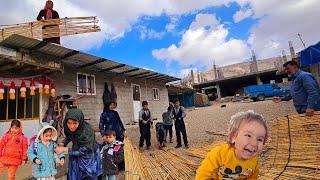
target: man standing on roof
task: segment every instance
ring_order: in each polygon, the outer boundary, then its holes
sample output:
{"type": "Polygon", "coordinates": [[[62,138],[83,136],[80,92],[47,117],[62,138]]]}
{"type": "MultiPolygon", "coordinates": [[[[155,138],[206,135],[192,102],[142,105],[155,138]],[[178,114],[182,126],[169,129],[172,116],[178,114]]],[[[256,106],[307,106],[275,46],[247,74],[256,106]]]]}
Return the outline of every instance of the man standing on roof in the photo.
{"type": "MultiPolygon", "coordinates": [[[[282,66],[284,67],[287,74],[292,77],[291,88],[290,90],[294,105],[296,110],[299,114],[306,113],[306,115],[311,116],[313,115],[315,111],[320,111],[320,90],[317,81],[313,75],[307,72],[302,71],[296,61],[288,61],[282,66]]],[[[274,102],[278,103],[282,100],[289,100],[285,98],[276,97],[275,99],[274,97],[274,102]]]]}
{"type": "MultiPolygon", "coordinates": [[[[37,18],[38,21],[42,20],[59,19],[59,15],[57,11],[53,10],[53,3],[51,0],[47,0],[44,9],[41,10],[38,15],[37,18]]],[[[50,38],[45,38],[42,40],[48,43],[53,43],[60,44],[60,37],[54,37],[50,38]]],[[[43,31],[46,29],[52,29],[53,31],[57,31],[59,35],[60,30],[58,25],[47,25],[42,27],[43,31]]]]}

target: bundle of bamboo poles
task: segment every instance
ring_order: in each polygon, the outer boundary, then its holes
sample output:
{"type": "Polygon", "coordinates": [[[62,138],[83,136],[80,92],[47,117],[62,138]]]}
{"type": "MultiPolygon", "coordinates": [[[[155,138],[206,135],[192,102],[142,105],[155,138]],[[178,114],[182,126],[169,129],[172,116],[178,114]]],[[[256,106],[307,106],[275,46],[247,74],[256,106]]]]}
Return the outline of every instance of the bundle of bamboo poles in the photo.
{"type": "Polygon", "coordinates": [[[0,40],[3,40],[12,35],[16,34],[37,39],[40,39],[56,37],[72,35],[92,32],[96,32],[100,31],[100,27],[97,25],[98,21],[97,16],[92,16],[88,17],[76,17],[56,19],[45,20],[9,25],[1,26],[0,31],[0,40]]]}
{"type": "Polygon", "coordinates": [[[130,140],[127,137],[124,141],[125,147],[124,145],[124,149],[125,165],[125,176],[126,180],[138,180],[143,178],[142,175],[142,168],[141,163],[142,165],[141,159],[139,155],[140,155],[132,144],[130,140]]]}
{"type": "Polygon", "coordinates": [[[320,164],[320,113],[310,117],[302,115],[296,115],[278,118],[272,122],[272,134],[271,141],[267,143],[265,153],[263,153],[261,157],[263,166],[261,168],[261,179],[320,179],[320,171],[317,169],[320,164]]]}
{"type": "Polygon", "coordinates": [[[164,150],[146,151],[142,152],[134,147],[129,139],[126,139],[124,148],[125,152],[125,160],[126,166],[125,175],[127,180],[136,180],[140,179],[145,180],[159,180],[172,179],[183,180],[194,179],[196,169],[198,166],[198,164],[191,160],[186,159],[185,157],[169,149],[164,150]]]}

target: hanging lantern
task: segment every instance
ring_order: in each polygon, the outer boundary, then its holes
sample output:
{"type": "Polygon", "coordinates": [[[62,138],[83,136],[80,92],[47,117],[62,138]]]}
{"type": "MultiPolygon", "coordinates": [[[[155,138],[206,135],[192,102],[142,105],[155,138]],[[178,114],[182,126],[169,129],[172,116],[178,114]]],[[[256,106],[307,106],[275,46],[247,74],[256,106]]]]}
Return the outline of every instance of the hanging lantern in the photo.
{"type": "Polygon", "coordinates": [[[25,81],[23,81],[21,82],[20,91],[20,96],[21,98],[25,98],[26,96],[26,85],[25,81]]]}
{"type": "Polygon", "coordinates": [[[3,97],[4,91],[4,85],[2,81],[0,81],[0,100],[3,100],[5,98],[3,97]]]}
{"type": "Polygon", "coordinates": [[[49,94],[49,88],[50,90],[49,82],[48,78],[45,82],[44,88],[44,92],[45,94],[49,94]]]}
{"type": "Polygon", "coordinates": [[[56,88],[54,83],[52,82],[50,85],[50,89],[51,97],[53,97],[53,99],[56,95],[56,88]]]}
{"type": "Polygon", "coordinates": [[[43,88],[44,80],[43,79],[39,79],[39,83],[38,86],[39,90],[39,94],[43,94],[43,88]]]}
{"type": "Polygon", "coordinates": [[[35,83],[33,79],[30,81],[30,96],[34,96],[35,95],[35,91],[36,87],[35,89],[35,83]]]}
{"type": "Polygon", "coordinates": [[[9,90],[9,99],[11,100],[15,100],[15,95],[16,97],[15,93],[15,89],[16,87],[14,82],[13,81],[10,83],[9,90]]]}

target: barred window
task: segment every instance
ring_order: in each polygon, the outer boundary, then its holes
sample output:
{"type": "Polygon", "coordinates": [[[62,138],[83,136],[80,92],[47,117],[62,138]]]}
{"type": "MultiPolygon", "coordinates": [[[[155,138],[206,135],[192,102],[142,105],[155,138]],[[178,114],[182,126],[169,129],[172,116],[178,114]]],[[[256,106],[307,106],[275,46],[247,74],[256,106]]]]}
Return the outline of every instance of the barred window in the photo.
{"type": "Polygon", "coordinates": [[[77,73],[77,93],[81,95],[96,95],[96,89],[95,80],[95,76],[93,75],[81,73],[77,73]]]}
{"type": "Polygon", "coordinates": [[[10,100],[9,97],[9,90],[8,86],[5,86],[4,93],[4,99],[0,101],[0,121],[7,121],[15,119],[25,120],[32,119],[37,119],[39,118],[40,106],[40,100],[38,91],[36,91],[34,96],[30,96],[30,89],[28,88],[27,87],[26,98],[21,98],[20,95],[20,88],[16,88],[15,100],[10,100]]]}
{"type": "Polygon", "coordinates": [[[153,100],[160,100],[160,98],[159,89],[157,88],[153,88],[153,100]]]}

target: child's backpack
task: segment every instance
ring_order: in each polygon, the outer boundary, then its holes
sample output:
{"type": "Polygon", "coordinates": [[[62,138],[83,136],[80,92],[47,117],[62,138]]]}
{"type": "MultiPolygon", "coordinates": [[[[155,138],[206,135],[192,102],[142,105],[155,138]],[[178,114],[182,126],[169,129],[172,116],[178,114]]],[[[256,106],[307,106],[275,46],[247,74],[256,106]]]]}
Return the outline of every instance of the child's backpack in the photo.
{"type": "Polygon", "coordinates": [[[165,131],[164,128],[163,123],[159,122],[157,122],[155,126],[156,126],[157,140],[162,143],[164,140],[165,135],[165,131]]]}

